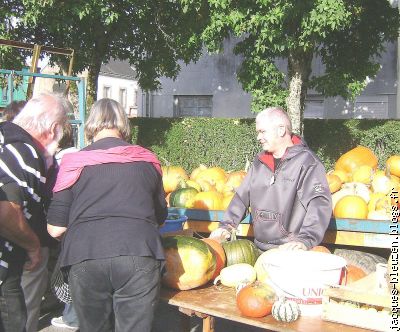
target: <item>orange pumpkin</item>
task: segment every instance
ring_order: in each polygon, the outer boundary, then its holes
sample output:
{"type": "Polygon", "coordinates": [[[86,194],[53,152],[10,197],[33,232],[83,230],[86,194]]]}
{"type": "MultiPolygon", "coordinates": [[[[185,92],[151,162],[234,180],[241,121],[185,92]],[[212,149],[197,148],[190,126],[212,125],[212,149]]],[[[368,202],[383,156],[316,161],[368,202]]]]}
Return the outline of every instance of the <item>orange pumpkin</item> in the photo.
{"type": "Polygon", "coordinates": [[[223,195],[221,193],[214,191],[208,191],[204,192],[201,192],[197,194],[194,198],[192,206],[196,209],[211,210],[221,210],[222,208],[223,195]]]}
{"type": "Polygon", "coordinates": [[[203,238],[202,240],[208,244],[211,248],[212,251],[216,258],[216,268],[214,274],[211,278],[213,280],[219,275],[221,270],[225,267],[226,263],[226,257],[225,252],[221,244],[217,241],[213,239],[209,238],[203,238]]]}
{"type": "Polygon", "coordinates": [[[347,152],[340,157],[337,161],[335,165],[335,170],[341,170],[347,173],[351,173],[352,174],[355,169],[360,166],[365,165],[371,166],[371,168],[375,170],[378,164],[378,160],[374,153],[367,147],[361,146],[357,146],[357,147],[347,152]]]}
{"type": "Polygon", "coordinates": [[[229,173],[227,177],[227,180],[225,185],[230,188],[232,188],[232,190],[240,186],[240,185],[247,173],[245,171],[241,170],[242,171],[237,171],[229,173]]]}
{"type": "Polygon", "coordinates": [[[236,299],[237,306],[243,315],[249,317],[259,318],[271,314],[273,304],[276,298],[274,290],[267,285],[259,282],[255,282],[242,288],[238,293],[236,299]]]}
{"type": "Polygon", "coordinates": [[[202,171],[208,168],[206,167],[208,166],[206,166],[202,164],[200,164],[199,167],[196,168],[191,172],[190,177],[191,180],[195,180],[198,174],[202,171]]]}
{"type": "Polygon", "coordinates": [[[226,173],[222,168],[218,167],[210,167],[198,173],[194,179],[197,181],[200,180],[205,180],[214,185],[218,182],[222,182],[225,183],[226,181],[226,173]]]}
{"type": "Polygon", "coordinates": [[[196,179],[196,183],[200,186],[201,190],[201,191],[205,192],[210,191],[217,191],[214,185],[213,185],[209,182],[206,180],[202,179],[198,179],[197,181],[196,179]]]}
{"type": "Polygon", "coordinates": [[[354,182],[358,182],[366,184],[370,184],[372,180],[374,171],[372,167],[369,165],[362,165],[358,167],[353,171],[352,180],[354,182]]]}
{"type": "Polygon", "coordinates": [[[328,183],[331,194],[336,192],[341,188],[342,184],[342,182],[338,175],[332,174],[327,174],[326,176],[328,183]]]}
{"type": "Polygon", "coordinates": [[[349,182],[351,181],[351,174],[349,174],[346,172],[342,170],[334,170],[332,171],[331,171],[327,174],[331,174],[336,175],[341,179],[342,183],[349,182]]]}
{"type": "Polygon", "coordinates": [[[340,218],[344,219],[348,218],[361,219],[366,219],[368,215],[368,206],[364,199],[359,196],[352,195],[348,195],[341,198],[336,204],[334,210],[334,214],[335,218],[340,218]]]}
{"type": "Polygon", "coordinates": [[[188,177],[186,172],[182,167],[178,166],[163,166],[162,169],[163,174],[162,178],[164,190],[167,194],[177,189],[178,185],[188,179],[188,177]]]}
{"type": "Polygon", "coordinates": [[[331,252],[327,247],[319,245],[320,246],[316,246],[310,249],[312,251],[327,253],[331,253],[331,252]]]}
{"type": "Polygon", "coordinates": [[[346,270],[346,277],[342,279],[341,284],[342,285],[348,285],[354,282],[363,278],[367,275],[363,270],[353,265],[347,265],[346,270]]]}
{"type": "Polygon", "coordinates": [[[386,168],[390,173],[390,174],[400,177],[400,155],[394,155],[390,157],[389,157],[387,161],[386,162],[386,168]]]}

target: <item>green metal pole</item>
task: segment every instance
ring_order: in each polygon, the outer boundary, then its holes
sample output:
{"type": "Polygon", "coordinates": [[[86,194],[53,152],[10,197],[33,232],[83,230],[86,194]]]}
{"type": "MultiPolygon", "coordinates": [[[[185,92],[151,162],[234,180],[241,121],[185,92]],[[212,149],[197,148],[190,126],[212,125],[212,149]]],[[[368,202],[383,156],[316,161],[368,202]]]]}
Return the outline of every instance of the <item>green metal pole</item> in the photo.
{"type": "Polygon", "coordinates": [[[79,129],[79,148],[83,148],[85,146],[84,131],[85,116],[86,108],[85,87],[85,81],[82,77],[78,83],[78,89],[79,117],[80,122],[79,129]]]}
{"type": "Polygon", "coordinates": [[[13,100],[13,73],[10,73],[8,76],[7,93],[7,97],[8,103],[11,103],[13,100]]]}

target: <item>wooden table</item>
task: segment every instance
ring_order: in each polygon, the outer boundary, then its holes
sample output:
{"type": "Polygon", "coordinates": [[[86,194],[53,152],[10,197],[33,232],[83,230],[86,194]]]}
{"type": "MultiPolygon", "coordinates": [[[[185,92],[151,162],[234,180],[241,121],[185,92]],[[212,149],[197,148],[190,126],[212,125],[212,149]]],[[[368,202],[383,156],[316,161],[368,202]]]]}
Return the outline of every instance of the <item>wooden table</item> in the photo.
{"type": "MultiPolygon", "coordinates": [[[[338,219],[332,218],[322,243],[330,244],[355,246],[377,248],[391,248],[393,241],[398,241],[398,225],[389,220],[384,221],[353,219],[338,219]]],[[[169,213],[177,213],[182,215],[186,215],[188,219],[184,226],[185,229],[190,229],[196,232],[205,233],[209,233],[218,227],[218,223],[222,219],[224,211],[210,210],[211,211],[193,209],[173,208],[169,208],[169,213]]],[[[253,236],[253,228],[251,222],[251,216],[247,216],[238,227],[237,231],[237,235],[242,236],[253,236]]]]}
{"type": "Polygon", "coordinates": [[[290,323],[284,323],[276,321],[271,315],[261,318],[249,318],[241,315],[236,305],[235,296],[235,289],[223,286],[208,285],[201,288],[185,291],[179,291],[163,288],[161,291],[161,300],[171,305],[178,307],[179,311],[183,313],[182,318],[182,332],[190,331],[190,317],[195,315],[202,318],[203,322],[203,332],[214,332],[214,318],[216,317],[265,329],[267,331],[272,331],[291,332],[295,331],[304,332],[361,332],[370,331],[363,329],[342,324],[325,321],[318,317],[300,317],[297,321],[290,323]]]}

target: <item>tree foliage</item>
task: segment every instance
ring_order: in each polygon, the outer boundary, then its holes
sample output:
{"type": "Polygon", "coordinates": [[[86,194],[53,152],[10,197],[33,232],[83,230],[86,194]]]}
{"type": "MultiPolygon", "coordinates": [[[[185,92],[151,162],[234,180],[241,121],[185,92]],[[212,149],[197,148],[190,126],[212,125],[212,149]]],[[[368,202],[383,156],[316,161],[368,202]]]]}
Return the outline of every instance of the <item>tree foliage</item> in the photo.
{"type": "MultiPolygon", "coordinates": [[[[88,68],[89,75],[88,90],[88,98],[94,100],[96,95],[98,74],[102,63],[106,63],[111,58],[129,61],[136,69],[140,86],[144,89],[157,89],[159,85],[158,78],[164,76],[175,78],[179,71],[181,60],[185,63],[198,58],[201,53],[201,44],[199,32],[207,21],[208,13],[207,3],[201,4],[184,9],[179,1],[171,0],[156,0],[152,1],[130,0],[88,0],[84,1],[70,0],[8,0],[10,4],[21,6],[20,19],[13,27],[0,27],[0,33],[4,35],[3,30],[8,30],[9,37],[17,38],[22,41],[57,47],[71,48],[75,50],[74,73],[79,73],[88,68]]],[[[66,59],[52,55],[51,60],[59,62],[66,59]]]]}
{"type": "MultiPolygon", "coordinates": [[[[354,98],[362,91],[366,84],[366,76],[374,77],[379,69],[379,54],[383,51],[385,43],[397,38],[399,26],[399,13],[397,8],[391,8],[388,1],[377,0],[208,0],[210,8],[210,22],[202,33],[202,37],[209,50],[215,52],[221,49],[223,40],[232,35],[238,38],[234,52],[245,57],[237,77],[245,89],[253,95],[252,108],[256,113],[268,105],[277,105],[286,106],[291,117],[296,131],[301,132],[306,92],[308,88],[313,88],[325,96],[342,96],[347,99],[354,98]],[[324,74],[314,77],[310,67],[315,58],[321,61],[324,67],[324,74]],[[281,71],[277,63],[285,65],[285,70],[281,71]]],[[[180,0],[188,6],[201,4],[202,0],[180,0]]]]}

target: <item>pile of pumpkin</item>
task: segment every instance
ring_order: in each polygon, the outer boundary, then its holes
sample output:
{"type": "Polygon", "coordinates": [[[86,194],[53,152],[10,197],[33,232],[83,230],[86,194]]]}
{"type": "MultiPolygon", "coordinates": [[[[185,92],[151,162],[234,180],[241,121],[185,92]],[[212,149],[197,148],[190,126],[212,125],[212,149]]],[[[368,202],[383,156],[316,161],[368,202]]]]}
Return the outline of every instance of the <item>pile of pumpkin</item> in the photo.
{"type": "MultiPolygon", "coordinates": [[[[161,282],[168,287],[179,290],[187,290],[202,286],[212,281],[216,284],[220,283],[225,286],[235,288],[237,307],[244,316],[253,317],[262,317],[272,313],[273,317],[280,321],[289,322],[297,319],[300,314],[300,309],[295,301],[277,298],[274,290],[268,283],[268,273],[263,262],[276,249],[272,249],[260,255],[253,242],[246,239],[236,239],[232,233],[232,240],[220,243],[211,238],[198,239],[193,237],[181,235],[167,236],[163,238],[163,244],[166,260],[166,270],[161,282]]],[[[348,284],[366,276],[365,272],[359,267],[347,265],[347,277],[343,279],[343,283],[348,284]]],[[[311,249],[315,251],[331,252],[325,247],[319,246],[311,249]]],[[[355,261],[360,261],[357,257],[355,261]]]]}
{"type": "Polygon", "coordinates": [[[378,169],[378,160],[373,151],[366,147],[359,146],[347,152],[340,157],[335,164],[334,170],[327,172],[327,178],[332,195],[333,213],[336,218],[349,218],[379,220],[392,220],[392,206],[395,206],[397,211],[399,204],[400,176],[400,156],[394,155],[387,159],[385,169],[378,169]]]}
{"type": "Polygon", "coordinates": [[[166,199],[169,206],[173,207],[201,209],[208,210],[225,210],[229,204],[234,194],[234,190],[240,185],[246,173],[244,170],[239,171],[227,172],[221,167],[209,167],[201,165],[192,171],[190,175],[180,166],[162,166],[163,176],[163,182],[164,190],[167,195],[166,199]]]}

